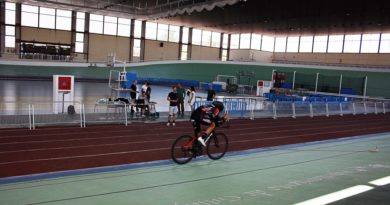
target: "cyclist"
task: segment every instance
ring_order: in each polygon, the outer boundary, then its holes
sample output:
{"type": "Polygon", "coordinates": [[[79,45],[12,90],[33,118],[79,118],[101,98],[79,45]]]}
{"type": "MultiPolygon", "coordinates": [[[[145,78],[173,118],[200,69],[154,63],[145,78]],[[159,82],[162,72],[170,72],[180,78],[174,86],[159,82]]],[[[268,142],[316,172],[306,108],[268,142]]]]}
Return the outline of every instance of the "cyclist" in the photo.
{"type": "Polygon", "coordinates": [[[204,146],[206,146],[204,139],[205,138],[214,130],[216,126],[218,126],[224,122],[228,117],[227,113],[221,117],[218,115],[224,110],[224,106],[223,103],[218,101],[213,101],[210,105],[206,105],[200,106],[199,107],[195,109],[190,118],[195,131],[196,136],[198,137],[197,140],[204,146]],[[209,126],[201,136],[199,136],[199,134],[201,130],[201,124],[209,126]]]}

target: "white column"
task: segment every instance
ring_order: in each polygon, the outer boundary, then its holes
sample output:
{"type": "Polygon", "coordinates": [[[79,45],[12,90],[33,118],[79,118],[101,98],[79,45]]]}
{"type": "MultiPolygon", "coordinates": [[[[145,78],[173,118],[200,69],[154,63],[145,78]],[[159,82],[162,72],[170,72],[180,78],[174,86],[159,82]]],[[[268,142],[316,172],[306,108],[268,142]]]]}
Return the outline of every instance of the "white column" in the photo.
{"type": "Polygon", "coordinates": [[[342,73],[340,76],[339,90],[339,96],[341,94],[342,84],[342,73]]]}
{"type": "Polygon", "coordinates": [[[295,81],[296,75],[296,71],[294,71],[293,76],[293,81],[292,88],[294,91],[295,87],[295,81]]]}
{"type": "Polygon", "coordinates": [[[296,118],[296,113],[295,106],[295,102],[293,102],[292,105],[292,110],[293,114],[292,112],[292,118],[296,118]]]}
{"type": "Polygon", "coordinates": [[[367,87],[368,78],[369,77],[365,76],[364,87],[363,96],[366,97],[366,93],[367,87]]]}
{"type": "Polygon", "coordinates": [[[318,81],[319,77],[319,73],[317,73],[316,76],[316,80],[315,89],[315,93],[317,93],[318,81]]]}

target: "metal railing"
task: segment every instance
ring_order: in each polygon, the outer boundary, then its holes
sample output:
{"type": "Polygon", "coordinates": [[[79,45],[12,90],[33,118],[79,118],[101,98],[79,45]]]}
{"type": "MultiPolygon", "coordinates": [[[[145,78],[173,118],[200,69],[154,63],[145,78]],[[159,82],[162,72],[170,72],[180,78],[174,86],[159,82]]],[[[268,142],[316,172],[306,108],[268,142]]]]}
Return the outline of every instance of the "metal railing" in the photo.
{"type": "MultiPolygon", "coordinates": [[[[134,115],[131,114],[131,106],[121,102],[114,104],[85,104],[75,101],[66,103],[72,105],[74,109],[67,110],[57,109],[62,106],[62,102],[32,102],[28,103],[18,102],[4,102],[0,103],[0,128],[21,127],[33,130],[37,127],[50,126],[76,125],[82,128],[89,124],[123,124],[127,126],[129,121],[134,120],[134,115]]],[[[390,110],[390,100],[373,100],[357,101],[335,102],[283,101],[268,101],[261,97],[217,97],[216,100],[224,102],[225,108],[224,112],[228,114],[233,118],[249,119],[253,120],[257,118],[271,118],[276,119],[280,117],[291,117],[293,118],[305,116],[313,117],[338,115],[342,116],[347,115],[387,114],[390,110]]],[[[195,103],[195,107],[206,104],[211,103],[203,98],[197,97],[195,103]]]]}
{"type": "MultiPolygon", "coordinates": [[[[363,101],[323,102],[297,101],[268,101],[260,97],[218,97],[214,99],[223,102],[225,106],[225,112],[228,113],[234,118],[252,119],[259,118],[266,118],[270,117],[276,119],[279,117],[291,117],[293,118],[305,116],[313,117],[320,116],[325,116],[338,115],[342,116],[346,115],[371,114],[385,114],[389,112],[390,108],[390,100],[371,99],[367,99],[363,101]]],[[[211,103],[203,98],[197,96],[195,106],[199,106],[204,104],[211,103]]]]}

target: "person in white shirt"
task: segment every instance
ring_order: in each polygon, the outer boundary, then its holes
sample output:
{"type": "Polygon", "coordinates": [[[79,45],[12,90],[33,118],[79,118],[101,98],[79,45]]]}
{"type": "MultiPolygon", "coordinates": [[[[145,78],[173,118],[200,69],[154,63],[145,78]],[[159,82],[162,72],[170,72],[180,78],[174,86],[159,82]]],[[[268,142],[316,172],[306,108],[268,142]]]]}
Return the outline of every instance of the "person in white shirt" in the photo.
{"type": "Polygon", "coordinates": [[[192,113],[194,110],[194,106],[195,98],[196,94],[194,86],[191,86],[189,92],[188,90],[189,94],[189,97],[188,102],[191,108],[192,113]]]}
{"type": "Polygon", "coordinates": [[[146,94],[148,86],[147,83],[148,83],[146,80],[145,82],[141,89],[142,92],[140,93],[144,94],[145,93],[146,94]]]}

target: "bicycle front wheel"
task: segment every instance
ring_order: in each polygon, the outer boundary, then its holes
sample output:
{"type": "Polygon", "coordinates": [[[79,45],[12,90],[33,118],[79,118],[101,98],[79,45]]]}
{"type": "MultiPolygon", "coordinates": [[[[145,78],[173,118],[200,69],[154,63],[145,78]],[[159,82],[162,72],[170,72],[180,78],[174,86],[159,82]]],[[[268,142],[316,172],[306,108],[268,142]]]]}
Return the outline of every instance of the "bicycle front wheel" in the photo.
{"type": "Polygon", "coordinates": [[[227,151],[228,149],[228,139],[226,135],[222,133],[216,133],[207,143],[207,148],[206,146],[208,157],[214,160],[217,160],[223,157],[227,151]]]}
{"type": "Polygon", "coordinates": [[[183,135],[176,139],[172,146],[171,151],[171,156],[173,160],[174,161],[178,164],[185,164],[189,162],[193,157],[192,145],[193,143],[192,137],[188,135],[183,135]]]}

